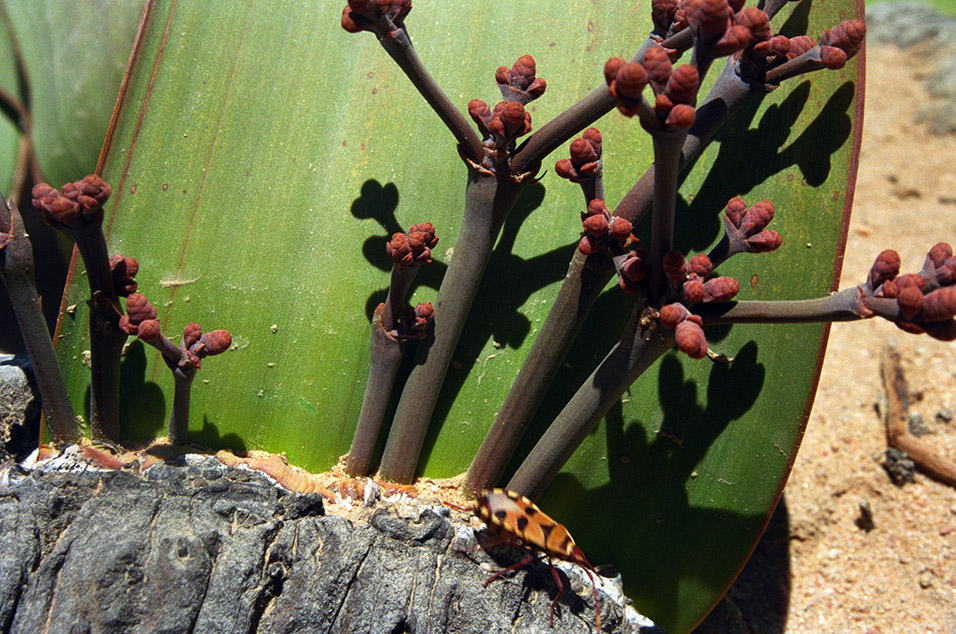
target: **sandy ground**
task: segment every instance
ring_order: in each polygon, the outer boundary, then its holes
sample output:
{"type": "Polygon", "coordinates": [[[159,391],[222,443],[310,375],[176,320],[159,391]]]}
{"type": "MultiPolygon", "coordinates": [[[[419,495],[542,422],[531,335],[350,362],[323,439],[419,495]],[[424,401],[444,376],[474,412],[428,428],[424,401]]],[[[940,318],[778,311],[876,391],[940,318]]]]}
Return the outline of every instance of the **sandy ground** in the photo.
{"type": "MultiPolygon", "coordinates": [[[[709,632],[763,634],[855,633],[919,633],[952,634],[956,631],[956,490],[917,473],[913,484],[895,487],[880,464],[886,445],[885,430],[875,408],[882,392],[879,370],[880,352],[889,341],[898,345],[913,401],[909,412],[922,415],[928,433],[924,438],[942,454],[956,461],[956,420],[940,421],[956,409],[956,344],[905,334],[883,320],[833,325],[817,396],[804,440],[785,492],[784,501],[753,563],[730,594],[732,604],[719,606],[721,624],[709,632]],[[865,531],[860,505],[871,509],[873,528],[865,531]]],[[[934,136],[914,120],[914,111],[928,99],[912,63],[913,51],[903,52],[889,45],[868,50],[865,124],[860,167],[841,289],[862,283],[876,255],[886,247],[900,252],[904,272],[918,272],[929,247],[941,240],[956,245],[956,135],[934,136]]]]}

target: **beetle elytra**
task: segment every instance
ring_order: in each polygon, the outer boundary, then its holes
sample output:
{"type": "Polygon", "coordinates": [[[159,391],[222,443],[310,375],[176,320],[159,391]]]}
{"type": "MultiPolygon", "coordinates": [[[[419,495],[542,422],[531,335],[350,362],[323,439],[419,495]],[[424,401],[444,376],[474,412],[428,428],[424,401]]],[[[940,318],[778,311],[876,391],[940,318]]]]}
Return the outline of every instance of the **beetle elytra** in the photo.
{"type": "Polygon", "coordinates": [[[475,500],[474,511],[492,531],[511,541],[518,540],[532,552],[522,560],[495,573],[484,582],[485,586],[498,577],[537,559],[547,558],[550,570],[559,591],[551,603],[551,625],[553,626],[554,607],[563,592],[563,584],[550,559],[555,558],[575,563],[585,571],[591,582],[595,608],[597,629],[601,628],[600,610],[594,576],[598,574],[586,558],[565,527],[540,510],[531,500],[514,492],[502,489],[491,489],[482,492],[475,500]]]}

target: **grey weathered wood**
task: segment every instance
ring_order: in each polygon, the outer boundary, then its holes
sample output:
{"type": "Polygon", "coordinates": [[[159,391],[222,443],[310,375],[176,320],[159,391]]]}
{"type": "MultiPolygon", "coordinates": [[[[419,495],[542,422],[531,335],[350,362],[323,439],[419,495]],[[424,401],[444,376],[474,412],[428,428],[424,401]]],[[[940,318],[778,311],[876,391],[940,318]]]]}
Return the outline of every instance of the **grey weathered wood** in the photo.
{"type": "MultiPolygon", "coordinates": [[[[482,587],[490,573],[475,561],[492,562],[485,552],[462,549],[446,508],[425,507],[417,519],[398,519],[385,507],[376,510],[368,522],[354,526],[344,518],[325,515],[321,496],[288,493],[259,472],[225,466],[211,457],[188,465],[158,464],[141,474],[127,471],[40,469],[0,492],[0,631],[16,634],[153,632],[174,633],[336,633],[445,632],[487,634],[498,632],[594,632],[590,587],[577,594],[566,589],[555,612],[554,629],[549,626],[549,607],[556,588],[544,563],[482,587]]],[[[605,631],[648,633],[655,630],[624,621],[622,609],[601,595],[605,631]]]]}

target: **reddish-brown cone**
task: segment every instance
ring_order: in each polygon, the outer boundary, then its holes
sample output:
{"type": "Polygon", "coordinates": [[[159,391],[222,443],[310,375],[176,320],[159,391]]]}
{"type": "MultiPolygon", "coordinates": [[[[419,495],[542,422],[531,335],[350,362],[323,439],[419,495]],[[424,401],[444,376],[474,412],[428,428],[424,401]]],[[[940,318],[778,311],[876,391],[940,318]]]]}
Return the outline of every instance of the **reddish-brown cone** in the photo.
{"type": "Polygon", "coordinates": [[[663,92],[672,72],[672,64],[669,56],[662,46],[657,45],[653,45],[646,53],[643,61],[643,65],[653,89],[658,93],[663,92]]]}
{"type": "Polygon", "coordinates": [[[732,299],[739,291],[739,283],[735,278],[729,277],[717,277],[707,281],[704,285],[707,297],[704,301],[726,301],[732,299]]]}
{"type": "Polygon", "coordinates": [[[838,48],[844,52],[847,59],[854,57],[861,49],[865,38],[866,30],[865,22],[858,19],[853,19],[841,23],[824,32],[820,39],[821,46],[838,48]]]}
{"type": "Polygon", "coordinates": [[[665,120],[665,124],[673,128],[682,129],[688,129],[692,127],[695,121],[696,113],[695,109],[691,106],[686,104],[676,104],[667,115],[665,120]]]}
{"type": "Polygon", "coordinates": [[[672,285],[681,285],[690,271],[690,268],[686,261],[685,256],[679,251],[673,250],[666,253],[662,260],[662,267],[665,275],[672,285]]]}
{"type": "Polygon", "coordinates": [[[664,94],[675,104],[694,104],[699,86],[699,75],[696,67],[690,64],[683,64],[673,69],[665,88],[664,94]]]}
{"type": "Polygon", "coordinates": [[[493,136],[497,137],[500,142],[508,142],[531,131],[531,116],[520,102],[513,101],[509,102],[502,101],[498,103],[492,111],[491,116],[487,124],[487,128],[493,136]]]}
{"type": "Polygon", "coordinates": [[[820,46],[820,60],[824,67],[831,70],[837,70],[843,68],[848,60],[847,56],[845,52],[839,48],[828,46],[820,46]]]}
{"type": "Polygon", "coordinates": [[[919,321],[932,322],[942,322],[953,318],[956,313],[956,286],[949,285],[933,291],[922,297],[921,311],[919,317],[919,321]]]}
{"type": "Polygon", "coordinates": [[[500,90],[505,101],[517,101],[526,104],[542,95],[546,89],[546,80],[536,77],[536,65],[534,59],[529,55],[522,55],[510,69],[504,66],[499,67],[496,72],[495,78],[500,90]]]}
{"type": "Polygon", "coordinates": [[[618,58],[613,58],[605,64],[605,77],[608,83],[610,93],[618,102],[618,109],[626,116],[634,116],[638,111],[643,100],[642,93],[648,82],[648,76],[643,66],[635,62],[624,62],[618,58]]]}
{"type": "Polygon", "coordinates": [[[386,245],[386,251],[393,261],[395,267],[410,267],[430,262],[431,249],[437,244],[438,240],[433,223],[426,222],[416,225],[411,225],[408,234],[400,233],[395,233],[386,245]]]}
{"type": "Polygon", "coordinates": [[[792,38],[789,39],[790,50],[787,55],[789,59],[793,59],[803,54],[812,49],[816,46],[816,41],[810,36],[803,35],[792,38]]]}
{"type": "Polygon", "coordinates": [[[677,348],[692,358],[697,359],[703,358],[707,353],[708,348],[706,338],[703,330],[699,322],[700,318],[695,315],[691,315],[686,319],[678,323],[675,329],[675,339],[677,348]]]}
{"type": "Polygon", "coordinates": [[[705,285],[700,279],[695,278],[693,279],[689,279],[682,284],[682,295],[684,300],[691,303],[695,303],[703,301],[707,298],[707,293],[705,285]]]}
{"type": "Polygon", "coordinates": [[[922,291],[915,286],[902,287],[896,299],[902,316],[909,320],[914,320],[920,313],[923,297],[922,291]]]}
{"type": "Polygon", "coordinates": [[[114,286],[117,296],[126,297],[137,291],[138,286],[134,279],[138,271],[138,262],[133,258],[127,258],[120,255],[112,255],[109,262],[114,286]]]}
{"type": "Polygon", "coordinates": [[[686,307],[679,303],[673,303],[663,306],[659,311],[659,318],[662,326],[669,329],[674,329],[679,323],[687,318],[691,314],[686,307]]]}
{"type": "Polygon", "coordinates": [[[184,329],[183,334],[183,344],[187,349],[199,342],[202,335],[202,329],[196,322],[189,322],[184,329]]]}
{"type": "Polygon", "coordinates": [[[754,253],[761,253],[773,251],[780,247],[782,243],[782,237],[776,231],[767,229],[762,231],[747,238],[746,241],[754,253]]]}
{"type": "Polygon", "coordinates": [[[878,255],[871,268],[868,277],[868,284],[872,290],[876,290],[887,281],[895,279],[899,273],[901,265],[901,260],[899,255],[895,250],[887,249],[882,252],[878,255]]]}
{"type": "Polygon", "coordinates": [[[136,336],[143,341],[154,341],[159,340],[162,336],[160,328],[160,324],[158,319],[146,319],[137,326],[136,336]]]}
{"type": "Polygon", "coordinates": [[[341,25],[347,32],[354,33],[365,30],[376,31],[376,26],[383,17],[387,17],[396,27],[400,27],[412,7],[411,0],[348,0],[348,4],[343,10],[341,18],[341,25]]]}
{"type": "Polygon", "coordinates": [[[203,354],[206,356],[216,355],[228,350],[232,342],[231,335],[227,330],[219,329],[203,334],[200,339],[200,343],[203,347],[203,354]]]}
{"type": "Polygon", "coordinates": [[[691,258],[689,264],[691,272],[697,275],[701,278],[704,278],[711,273],[713,269],[713,265],[709,257],[705,254],[697,254],[691,258]]]}
{"type": "Polygon", "coordinates": [[[559,176],[575,182],[579,182],[596,176],[601,170],[602,139],[599,131],[595,128],[588,128],[581,137],[574,140],[570,146],[570,158],[561,159],[555,164],[555,169],[559,176]]]}

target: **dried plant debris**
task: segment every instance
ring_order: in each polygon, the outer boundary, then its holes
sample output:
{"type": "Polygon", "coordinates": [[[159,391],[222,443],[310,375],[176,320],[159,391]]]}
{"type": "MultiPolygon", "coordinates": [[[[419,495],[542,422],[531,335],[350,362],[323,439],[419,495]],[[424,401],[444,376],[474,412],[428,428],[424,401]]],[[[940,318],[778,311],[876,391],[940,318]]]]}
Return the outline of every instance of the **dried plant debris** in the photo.
{"type": "Polygon", "coordinates": [[[910,423],[911,419],[908,413],[909,399],[908,385],[903,372],[899,353],[895,346],[891,345],[884,348],[881,360],[881,375],[886,395],[886,404],[883,414],[889,448],[886,452],[884,466],[893,481],[898,485],[913,481],[912,470],[914,466],[932,478],[956,488],[956,463],[936,453],[929,444],[911,431],[910,423]]]}

